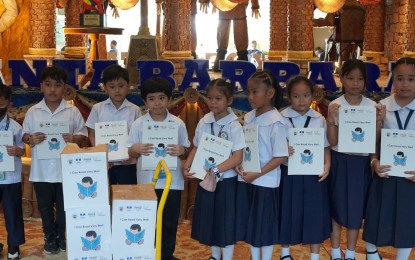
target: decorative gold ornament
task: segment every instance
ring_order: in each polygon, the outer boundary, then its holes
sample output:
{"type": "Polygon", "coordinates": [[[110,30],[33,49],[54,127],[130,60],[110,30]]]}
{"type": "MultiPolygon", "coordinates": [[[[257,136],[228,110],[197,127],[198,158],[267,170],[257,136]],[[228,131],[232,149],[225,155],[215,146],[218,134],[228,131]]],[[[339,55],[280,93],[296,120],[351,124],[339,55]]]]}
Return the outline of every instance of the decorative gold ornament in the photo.
{"type": "Polygon", "coordinates": [[[112,4],[118,8],[119,9],[123,10],[127,10],[133,7],[137,4],[139,0],[111,0],[112,4]]]}
{"type": "Polygon", "coordinates": [[[225,11],[229,11],[236,7],[238,4],[238,2],[234,0],[211,0],[211,3],[218,9],[225,12],[225,11]]]}
{"type": "Polygon", "coordinates": [[[67,84],[66,85],[65,91],[63,95],[63,99],[67,101],[75,99],[77,92],[73,87],[67,84]]]}
{"type": "Polygon", "coordinates": [[[184,99],[190,104],[195,104],[198,100],[200,95],[198,91],[196,89],[192,88],[188,88],[184,91],[183,95],[184,99]]]}
{"type": "Polygon", "coordinates": [[[314,0],[314,3],[317,8],[323,12],[328,13],[333,13],[337,11],[345,4],[346,0],[314,0]]]}

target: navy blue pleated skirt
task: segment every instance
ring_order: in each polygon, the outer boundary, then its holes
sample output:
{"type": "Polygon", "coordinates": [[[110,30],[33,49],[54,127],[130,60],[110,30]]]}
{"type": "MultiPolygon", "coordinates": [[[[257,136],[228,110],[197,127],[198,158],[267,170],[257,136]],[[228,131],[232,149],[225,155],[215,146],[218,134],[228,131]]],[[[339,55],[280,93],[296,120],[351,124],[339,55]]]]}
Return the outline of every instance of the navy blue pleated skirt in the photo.
{"type": "Polygon", "coordinates": [[[363,240],[378,246],[392,246],[396,248],[411,248],[415,246],[415,183],[404,178],[398,177],[381,178],[375,175],[370,188],[366,215],[363,234],[363,240]]]}
{"type": "Polygon", "coordinates": [[[280,188],[281,196],[281,213],[280,217],[281,221],[280,230],[280,243],[293,245],[300,244],[320,244],[330,236],[332,227],[328,194],[328,183],[327,179],[320,183],[318,176],[294,175],[287,175],[287,166],[281,165],[282,176],[280,188]]]}
{"type": "Polygon", "coordinates": [[[196,192],[195,203],[192,224],[191,237],[203,244],[210,246],[224,247],[228,245],[233,245],[236,241],[235,237],[236,197],[237,177],[230,178],[226,178],[218,182],[215,192],[210,192],[205,190],[199,185],[196,192]]]}
{"type": "Polygon", "coordinates": [[[243,241],[255,247],[269,246],[270,245],[279,244],[279,188],[270,188],[253,185],[242,182],[238,182],[237,194],[236,227],[236,237],[238,241],[243,241]]]}
{"type": "Polygon", "coordinates": [[[371,178],[370,165],[368,156],[348,155],[331,150],[331,165],[329,177],[329,193],[331,212],[332,218],[340,225],[350,229],[357,229],[361,228],[366,206],[368,191],[371,178]]]}

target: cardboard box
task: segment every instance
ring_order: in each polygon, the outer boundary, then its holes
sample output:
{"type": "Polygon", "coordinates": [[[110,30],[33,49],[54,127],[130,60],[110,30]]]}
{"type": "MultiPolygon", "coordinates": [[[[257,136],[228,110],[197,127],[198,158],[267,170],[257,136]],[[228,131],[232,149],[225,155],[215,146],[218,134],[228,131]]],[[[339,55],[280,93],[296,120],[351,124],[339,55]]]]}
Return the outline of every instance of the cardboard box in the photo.
{"type": "Polygon", "coordinates": [[[61,154],[62,174],[63,184],[64,202],[65,210],[75,208],[90,207],[91,205],[98,206],[102,206],[109,205],[109,193],[107,167],[107,145],[100,145],[95,147],[85,148],[80,148],[75,144],[69,142],[61,154]]]}
{"type": "Polygon", "coordinates": [[[111,239],[110,205],[98,207],[78,208],[70,209],[66,211],[67,248],[68,256],[68,260],[88,260],[93,259],[108,260],[112,260],[111,239]]]}
{"type": "Polygon", "coordinates": [[[130,259],[155,259],[155,232],[157,205],[157,197],[151,184],[140,184],[138,185],[115,185],[111,186],[112,192],[112,246],[118,250],[113,250],[113,260],[130,259]]]}

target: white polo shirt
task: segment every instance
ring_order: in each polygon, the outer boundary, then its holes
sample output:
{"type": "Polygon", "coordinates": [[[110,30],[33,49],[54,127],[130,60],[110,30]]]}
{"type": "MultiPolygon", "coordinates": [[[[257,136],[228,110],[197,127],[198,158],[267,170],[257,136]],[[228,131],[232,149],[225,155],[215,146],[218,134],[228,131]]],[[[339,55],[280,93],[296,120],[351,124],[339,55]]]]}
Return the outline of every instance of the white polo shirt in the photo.
{"type": "MultiPolygon", "coordinates": [[[[69,104],[64,100],[62,100],[58,108],[52,113],[46,104],[44,98],[40,102],[32,106],[27,112],[23,124],[23,134],[33,134],[34,132],[35,122],[40,121],[67,121],[69,124],[69,133],[73,135],[80,135],[87,136],[87,129],[84,123],[84,119],[78,109],[74,106],[69,104]]],[[[38,159],[36,149],[32,148],[31,151],[32,157],[30,175],[29,180],[33,182],[41,182],[58,183],[62,182],[62,176],[61,163],[60,159],[38,159]]]]}
{"type": "MultiPolygon", "coordinates": [[[[245,115],[245,125],[249,125],[254,124],[258,125],[258,146],[260,163],[260,167],[263,168],[269,161],[275,157],[288,157],[288,147],[286,125],[286,120],[281,115],[276,108],[263,114],[258,117],[255,116],[256,110],[252,110],[245,115]]],[[[281,172],[280,167],[278,166],[264,175],[254,180],[251,184],[264,187],[274,188],[279,187],[281,172]]],[[[238,177],[238,181],[244,181],[239,175],[238,177]]]]}
{"type": "MultiPolygon", "coordinates": [[[[415,99],[404,107],[400,107],[396,102],[395,99],[395,95],[397,94],[392,94],[392,95],[380,101],[381,104],[386,106],[386,113],[385,117],[383,121],[383,127],[381,128],[390,129],[399,129],[399,128],[395,114],[395,111],[398,111],[399,116],[403,127],[404,125],[410,110],[415,110],[415,99]]],[[[415,112],[411,117],[409,122],[408,123],[406,130],[415,130],[415,112]]]]}
{"type": "MultiPolygon", "coordinates": [[[[5,180],[0,180],[0,185],[17,183],[21,182],[22,164],[21,157],[17,156],[14,156],[15,171],[11,171],[5,172],[5,180]]],[[[11,118],[9,118],[9,125],[7,129],[7,130],[12,132],[13,134],[13,143],[14,145],[24,149],[24,144],[22,140],[22,128],[19,123],[18,123],[14,120],[11,118]]],[[[0,131],[2,131],[6,130],[7,120],[8,116],[6,115],[0,122],[0,131]]]]}
{"type": "MultiPolygon", "coordinates": [[[[345,98],[344,95],[343,95],[338,98],[334,100],[330,103],[338,104],[341,106],[350,106],[350,105],[345,98]]],[[[377,103],[374,101],[370,99],[363,96],[360,104],[358,105],[361,106],[375,106],[377,103]]],[[[347,153],[346,154],[363,156],[367,156],[370,154],[366,153],[347,153]]],[[[332,146],[331,149],[335,151],[338,151],[338,145],[334,146],[332,146]]]]}
{"type": "MultiPolygon", "coordinates": [[[[129,136],[126,143],[126,147],[130,147],[138,143],[142,143],[143,127],[143,122],[155,122],[151,117],[150,113],[148,113],[134,121],[130,130],[129,136]]],[[[167,116],[163,122],[175,122],[179,124],[178,143],[180,146],[189,147],[190,145],[187,132],[186,127],[183,121],[179,118],[171,114],[167,110],[167,116]]],[[[148,184],[152,183],[152,178],[154,174],[154,170],[142,170],[142,165],[141,160],[145,160],[145,156],[139,156],[137,163],[137,183],[142,184],[148,184]]],[[[171,171],[172,176],[172,180],[171,184],[170,189],[175,190],[184,190],[184,181],[182,171],[181,163],[179,157],[177,157],[177,166],[176,170],[171,171]]],[[[156,189],[163,189],[165,185],[165,179],[159,179],[156,185],[156,189]]]]}
{"type": "Polygon", "coordinates": [[[127,121],[128,131],[130,131],[131,126],[136,119],[141,116],[140,108],[134,104],[125,99],[119,108],[117,109],[114,105],[110,98],[98,103],[94,104],[92,108],[88,118],[85,124],[88,128],[95,129],[95,123],[103,122],[120,121],[127,121]]]}
{"type": "MultiPolygon", "coordinates": [[[[246,147],[243,129],[232,109],[228,107],[228,115],[221,119],[217,121],[216,120],[212,112],[210,112],[203,117],[199,122],[195,131],[195,135],[193,141],[194,146],[198,147],[200,139],[205,132],[213,135],[218,136],[219,132],[224,133],[220,136],[227,137],[223,139],[233,142],[232,152],[244,149],[246,147]],[[211,129],[211,125],[213,125],[213,134],[211,129]]],[[[234,169],[230,169],[230,170],[223,172],[223,178],[228,178],[233,177],[237,175],[234,169]]]]}

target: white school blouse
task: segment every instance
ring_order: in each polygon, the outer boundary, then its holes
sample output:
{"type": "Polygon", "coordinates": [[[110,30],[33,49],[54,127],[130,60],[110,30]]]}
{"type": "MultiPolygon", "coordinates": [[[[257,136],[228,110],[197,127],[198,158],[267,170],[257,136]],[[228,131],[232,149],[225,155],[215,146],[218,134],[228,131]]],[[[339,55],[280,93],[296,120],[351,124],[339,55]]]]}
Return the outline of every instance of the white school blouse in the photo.
{"type": "MultiPolygon", "coordinates": [[[[0,185],[17,183],[21,182],[22,164],[21,157],[17,156],[14,156],[15,171],[11,171],[5,172],[5,180],[0,180],[0,185]]],[[[12,132],[13,134],[13,144],[21,148],[24,148],[24,144],[22,140],[22,128],[19,123],[16,122],[16,121],[9,117],[9,125],[7,130],[12,132]]],[[[0,131],[4,131],[6,128],[8,115],[6,114],[3,119],[0,123],[0,131]]]]}
{"type": "MultiPolygon", "coordinates": [[[[226,133],[226,135],[220,135],[223,136],[227,136],[226,140],[233,142],[232,152],[244,149],[246,145],[244,136],[243,129],[232,109],[228,108],[227,110],[229,114],[223,118],[217,121],[216,120],[212,112],[210,112],[203,117],[199,122],[196,128],[193,143],[196,149],[199,145],[200,140],[204,132],[211,134],[211,126],[213,123],[213,135],[218,136],[219,132],[226,133]]],[[[237,175],[234,169],[231,169],[223,172],[223,178],[229,178],[234,177],[237,175]]]]}
{"type": "MultiPolygon", "coordinates": [[[[370,99],[363,96],[362,95],[362,99],[359,105],[360,106],[375,106],[377,103],[374,101],[370,99]]],[[[343,95],[338,98],[334,100],[330,103],[338,104],[341,106],[350,106],[350,105],[345,98],[344,95],[343,95]]],[[[344,154],[363,156],[367,156],[370,154],[366,153],[346,153],[344,154]]],[[[331,149],[337,152],[338,152],[338,145],[334,146],[332,146],[331,149]]]]}
{"type": "MultiPolygon", "coordinates": [[[[103,122],[120,121],[127,121],[127,130],[129,134],[131,126],[136,119],[141,116],[140,108],[134,104],[125,99],[119,108],[117,109],[114,105],[110,98],[98,103],[93,106],[91,110],[90,114],[86,122],[86,126],[91,129],[95,129],[95,123],[103,122]]],[[[122,163],[118,162],[114,162],[113,165],[122,165],[122,163]]],[[[130,164],[134,164],[137,162],[133,159],[130,164]]]]}
{"type": "MultiPolygon", "coordinates": [[[[33,134],[34,132],[35,122],[40,121],[65,121],[69,123],[69,133],[73,135],[82,135],[87,137],[87,129],[82,116],[78,109],[74,106],[69,104],[64,100],[62,100],[58,108],[52,113],[45,103],[44,98],[41,101],[33,106],[27,111],[23,124],[23,134],[33,134]]],[[[33,148],[31,148],[32,159],[31,164],[30,176],[29,180],[34,182],[62,183],[62,172],[60,159],[38,159],[37,151],[33,148]]]]}
{"type": "MultiPolygon", "coordinates": [[[[258,146],[260,163],[260,167],[263,168],[269,161],[275,157],[288,157],[288,146],[287,139],[286,120],[281,115],[276,108],[257,117],[256,116],[256,110],[252,110],[245,115],[245,125],[258,124],[258,146]]],[[[254,185],[271,188],[279,187],[281,172],[280,167],[278,166],[264,175],[254,180],[252,183],[254,185]]],[[[239,175],[238,177],[238,181],[244,181],[239,175]]]]}
{"type": "MultiPolygon", "coordinates": [[[[290,125],[287,126],[287,135],[289,130],[289,128],[304,128],[304,126],[308,116],[310,116],[310,121],[308,125],[308,128],[324,128],[324,147],[329,147],[330,145],[328,141],[327,134],[327,127],[325,118],[319,113],[311,108],[303,115],[300,114],[291,107],[288,107],[281,112],[281,115],[285,117],[289,121],[286,123],[290,125]],[[293,123],[293,125],[289,119],[290,117],[293,123]]],[[[288,160],[283,164],[288,166],[288,160]]],[[[287,138],[289,141],[289,136],[287,138]]]]}
{"type": "MultiPolygon", "coordinates": [[[[140,117],[134,121],[130,130],[129,136],[126,143],[126,147],[130,147],[138,143],[142,143],[143,127],[143,122],[155,122],[151,117],[150,113],[146,113],[145,115],[140,117]]],[[[179,124],[178,137],[178,144],[185,147],[189,147],[190,145],[187,132],[186,127],[183,121],[179,118],[171,114],[167,110],[167,115],[164,121],[159,122],[175,122],[179,124]]],[[[137,184],[151,184],[154,170],[142,170],[142,165],[141,161],[146,159],[146,156],[140,155],[137,161],[137,184]]],[[[171,171],[172,176],[172,180],[170,189],[175,190],[184,190],[184,181],[182,173],[181,163],[179,157],[177,157],[177,166],[176,170],[171,171]]],[[[156,185],[156,189],[163,189],[165,185],[165,179],[159,179],[156,185]]]]}
{"type": "MultiPolygon", "coordinates": [[[[395,111],[398,111],[399,116],[403,127],[410,110],[415,110],[415,99],[404,107],[400,107],[396,102],[395,99],[395,95],[397,94],[392,94],[392,95],[380,101],[381,104],[386,106],[386,112],[382,128],[389,129],[399,129],[399,128],[395,115],[395,111]]],[[[415,130],[415,113],[413,113],[411,118],[407,126],[406,130],[415,130]]]]}

